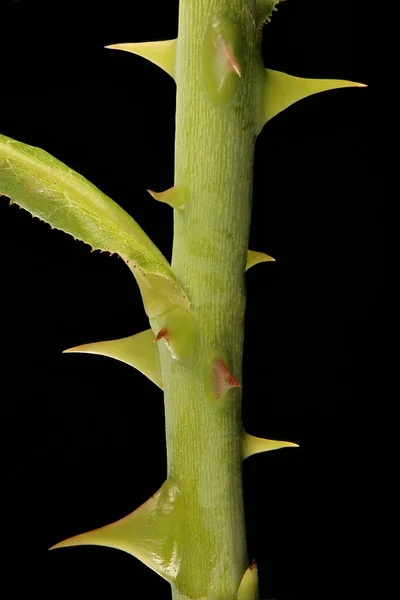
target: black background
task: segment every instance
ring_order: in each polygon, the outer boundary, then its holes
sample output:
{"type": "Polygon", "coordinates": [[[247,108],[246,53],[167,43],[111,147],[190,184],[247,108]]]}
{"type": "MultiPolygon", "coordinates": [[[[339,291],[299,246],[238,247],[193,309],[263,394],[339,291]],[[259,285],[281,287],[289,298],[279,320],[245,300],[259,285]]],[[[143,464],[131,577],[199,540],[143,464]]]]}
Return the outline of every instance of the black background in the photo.
{"type": "MultiPolygon", "coordinates": [[[[382,280],[382,229],[377,177],[370,158],[369,89],[347,89],[318,95],[292,107],[267,125],[257,141],[251,248],[272,254],[278,262],[255,267],[246,275],[248,300],[243,383],[243,422],[251,434],[297,441],[302,448],[254,456],[244,464],[245,496],[250,556],[259,562],[261,597],[283,599],[356,597],[361,549],[366,535],[358,491],[363,462],[347,445],[367,438],[362,419],[370,403],[379,403],[379,299],[382,280]]],[[[14,583],[5,597],[18,598],[37,593],[42,598],[170,598],[169,585],[129,555],[105,548],[89,547],[46,552],[49,546],[67,537],[109,523],[131,512],[159,488],[166,470],[162,393],[148,380],[125,365],[103,357],[60,354],[63,349],[84,343],[127,336],[149,327],[135,281],[120,258],[89,252],[89,247],[37,221],[2,198],[0,204],[1,339],[2,455],[3,542],[14,583]]],[[[178,0],[153,2],[0,1],[0,133],[45,149],[82,174],[126,209],[170,260],[173,216],[168,206],[154,202],[145,189],[163,190],[173,185],[175,83],[166,74],[137,56],[102,49],[110,43],[174,38],[177,33],[178,0]]],[[[360,10],[364,2],[347,2],[344,15],[334,13],[338,5],[317,0],[289,0],[264,30],[263,54],[266,66],[301,76],[343,78],[367,83],[367,29],[360,10]]]]}

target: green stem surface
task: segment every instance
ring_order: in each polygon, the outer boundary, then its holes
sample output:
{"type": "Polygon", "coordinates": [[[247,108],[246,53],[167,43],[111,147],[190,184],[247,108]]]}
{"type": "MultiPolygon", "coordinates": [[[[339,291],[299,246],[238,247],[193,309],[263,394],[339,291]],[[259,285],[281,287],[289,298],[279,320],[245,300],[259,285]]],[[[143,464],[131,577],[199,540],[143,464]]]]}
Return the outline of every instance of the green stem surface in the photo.
{"type": "Polygon", "coordinates": [[[260,46],[261,32],[257,31],[254,20],[254,0],[181,0],[175,76],[177,84],[175,165],[175,185],[182,185],[187,192],[185,209],[174,211],[174,233],[172,269],[188,294],[196,327],[196,339],[194,352],[189,363],[173,362],[165,346],[160,345],[161,368],[164,385],[168,466],[168,475],[178,481],[184,497],[186,518],[184,526],[185,551],[183,559],[185,584],[178,586],[190,595],[184,595],[173,586],[173,599],[234,600],[242,577],[248,565],[244,520],[242,479],[241,414],[241,388],[233,388],[215,405],[208,400],[204,381],[210,368],[207,357],[213,356],[213,351],[222,351],[233,376],[241,382],[246,295],[244,278],[250,226],[254,150],[256,135],[256,77],[261,64],[260,46]],[[233,98],[218,105],[212,102],[206,87],[203,69],[204,37],[213,19],[222,14],[237,23],[242,39],[241,75],[233,98]]]}

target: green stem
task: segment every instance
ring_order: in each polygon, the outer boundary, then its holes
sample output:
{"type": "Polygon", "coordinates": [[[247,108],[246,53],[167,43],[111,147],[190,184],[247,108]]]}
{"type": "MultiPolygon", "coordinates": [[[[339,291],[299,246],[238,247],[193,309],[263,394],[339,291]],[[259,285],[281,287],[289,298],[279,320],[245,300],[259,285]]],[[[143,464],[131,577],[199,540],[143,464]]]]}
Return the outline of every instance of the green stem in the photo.
{"type": "Polygon", "coordinates": [[[235,600],[241,578],[248,565],[244,521],[242,485],[241,412],[241,389],[230,389],[218,405],[213,405],[207,397],[204,380],[210,367],[207,358],[213,350],[222,351],[233,376],[241,382],[245,303],[246,299],[244,277],[250,225],[254,148],[256,136],[256,73],[260,63],[260,37],[254,22],[254,0],[180,0],[176,72],[177,92],[175,166],[175,184],[187,189],[186,205],[183,211],[174,210],[174,235],[172,269],[188,294],[196,327],[196,342],[190,365],[172,361],[166,347],[159,346],[165,398],[168,475],[178,481],[185,499],[184,552],[182,570],[185,580],[180,587],[187,595],[183,595],[173,586],[173,599],[235,600]],[[204,36],[214,17],[222,14],[237,23],[242,39],[242,71],[233,99],[216,105],[206,88],[203,67],[204,36]]]}

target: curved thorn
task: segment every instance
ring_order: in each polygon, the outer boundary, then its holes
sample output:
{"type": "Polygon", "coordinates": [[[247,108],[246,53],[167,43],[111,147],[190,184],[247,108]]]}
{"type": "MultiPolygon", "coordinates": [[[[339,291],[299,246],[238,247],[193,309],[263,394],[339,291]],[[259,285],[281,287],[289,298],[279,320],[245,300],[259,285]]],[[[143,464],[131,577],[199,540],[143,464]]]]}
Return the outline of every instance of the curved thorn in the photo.
{"type": "Polygon", "coordinates": [[[248,250],[247,255],[247,262],[245,268],[245,272],[253,266],[262,262],[274,262],[277,260],[276,259],[264,253],[255,251],[248,250]]]}
{"type": "Polygon", "coordinates": [[[162,192],[157,192],[147,189],[147,192],[156,200],[165,203],[169,205],[175,209],[180,209],[184,208],[185,202],[185,194],[182,186],[174,186],[162,192]]]}

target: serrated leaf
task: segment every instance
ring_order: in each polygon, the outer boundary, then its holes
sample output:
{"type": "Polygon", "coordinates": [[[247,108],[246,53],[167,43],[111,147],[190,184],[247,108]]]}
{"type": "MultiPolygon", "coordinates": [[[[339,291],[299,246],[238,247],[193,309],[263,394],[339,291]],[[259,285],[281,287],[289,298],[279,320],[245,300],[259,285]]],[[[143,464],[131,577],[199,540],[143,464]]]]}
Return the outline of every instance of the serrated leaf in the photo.
{"type": "Polygon", "coordinates": [[[105,46],[106,49],[112,49],[126,51],[142,57],[157,65],[166,72],[173,78],[175,73],[176,39],[168,40],[137,43],[122,43],[105,46]]]}
{"type": "Polygon", "coordinates": [[[265,22],[269,20],[277,6],[282,0],[256,0],[256,22],[257,26],[261,25],[265,22]]]}
{"type": "Polygon", "coordinates": [[[134,367],[150,379],[155,384],[162,389],[162,381],[157,364],[158,350],[154,343],[155,336],[152,330],[148,329],[135,335],[119,339],[86,344],[70,348],[64,351],[64,353],[82,353],[95,354],[113,358],[134,367]]]}
{"type": "Polygon", "coordinates": [[[141,291],[146,311],[150,318],[175,306],[188,308],[189,304],[186,294],[178,284],[169,264],[162,254],[138,224],[122,208],[83,177],[43,150],[0,135],[0,193],[7,196],[36,217],[88,244],[94,249],[117,254],[126,262],[135,276],[141,291]]]}
{"type": "Polygon", "coordinates": [[[307,97],[321,92],[340,88],[355,87],[366,87],[365,84],[345,80],[327,79],[316,79],[296,77],[288,74],[270,69],[265,69],[263,81],[261,85],[260,112],[258,128],[259,133],[266,122],[293,104],[307,97]]]}

